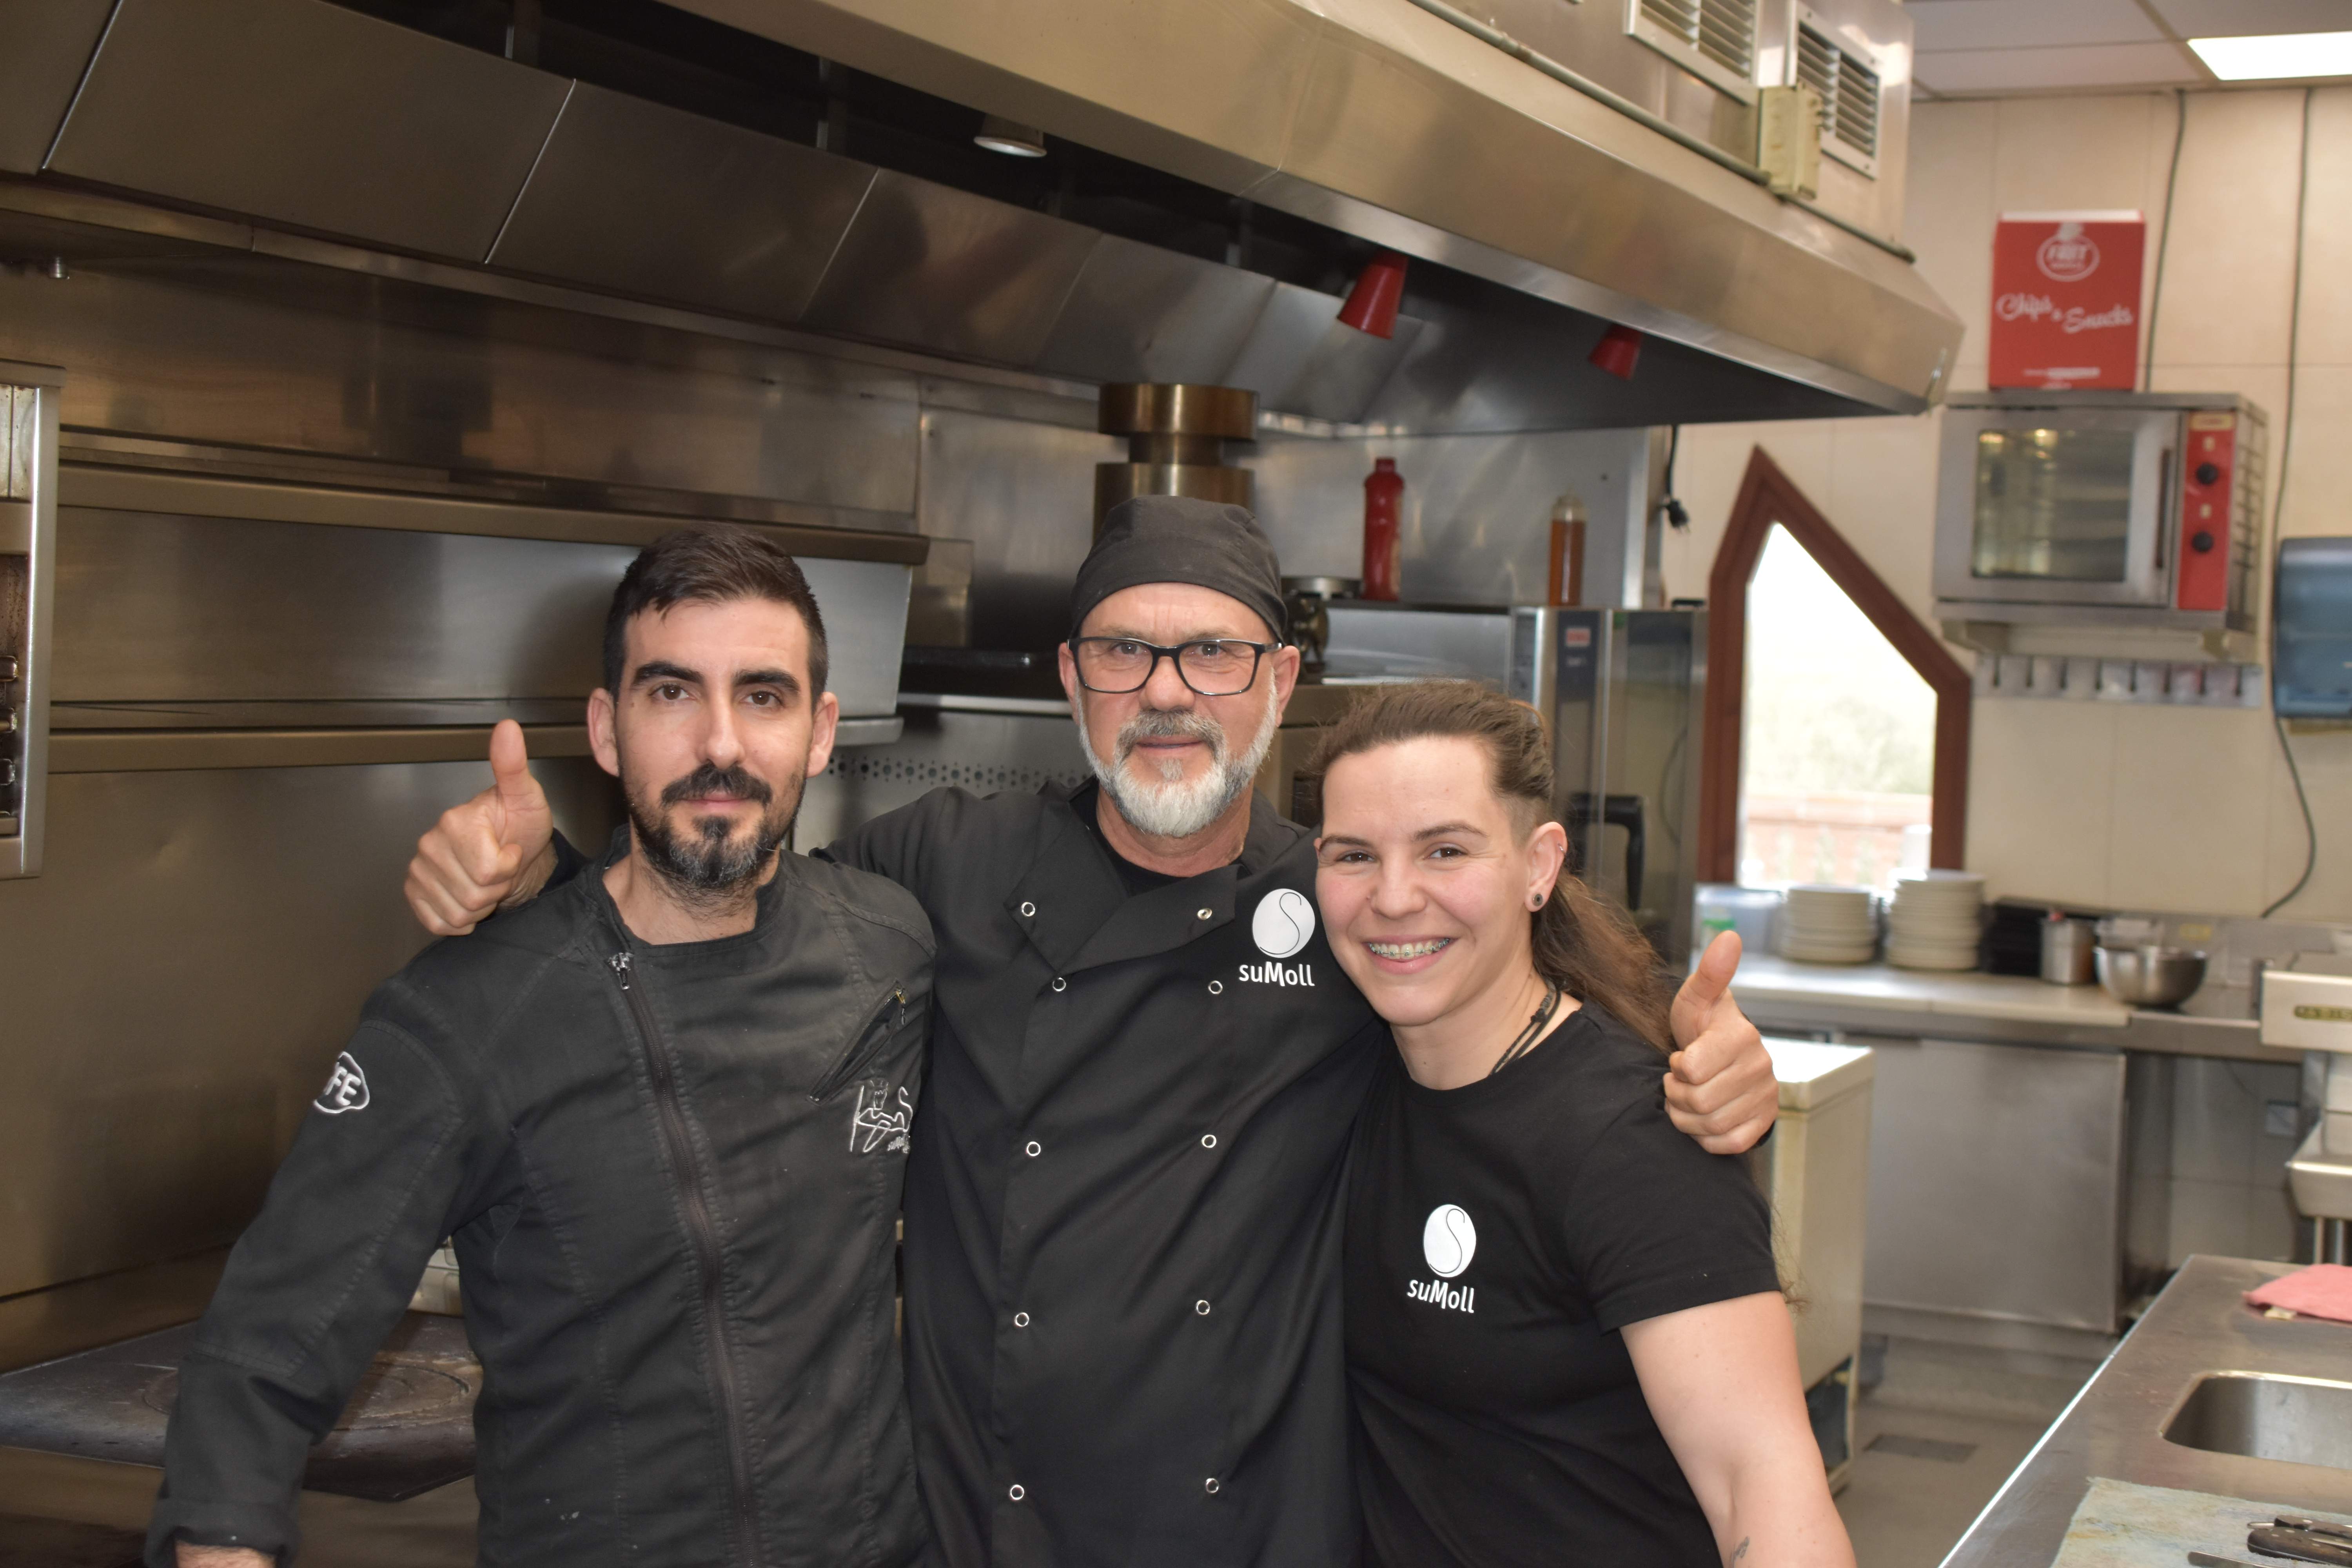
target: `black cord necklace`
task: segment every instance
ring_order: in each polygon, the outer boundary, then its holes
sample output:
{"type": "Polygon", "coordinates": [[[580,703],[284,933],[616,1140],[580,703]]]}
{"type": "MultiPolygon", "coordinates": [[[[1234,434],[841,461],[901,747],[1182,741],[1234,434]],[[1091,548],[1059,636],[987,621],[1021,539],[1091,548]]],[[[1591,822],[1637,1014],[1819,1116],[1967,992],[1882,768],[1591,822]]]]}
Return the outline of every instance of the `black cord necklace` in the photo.
{"type": "Polygon", "coordinates": [[[1556,1012],[1562,994],[1562,988],[1557,981],[1548,981],[1545,996],[1524,1028],[1496,1061],[1487,1076],[1491,1078],[1526,1053],[1541,1036],[1556,1012]]]}

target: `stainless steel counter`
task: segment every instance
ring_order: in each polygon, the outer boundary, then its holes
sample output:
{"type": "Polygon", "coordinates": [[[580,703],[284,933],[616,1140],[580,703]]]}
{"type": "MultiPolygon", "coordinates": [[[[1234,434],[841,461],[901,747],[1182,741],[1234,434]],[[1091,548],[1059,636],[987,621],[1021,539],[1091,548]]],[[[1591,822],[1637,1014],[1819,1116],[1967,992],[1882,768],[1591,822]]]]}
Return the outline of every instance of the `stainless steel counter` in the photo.
{"type": "Polygon", "coordinates": [[[2288,1271],[2291,1266],[2206,1256],[2191,1258],[1995,1497],[1945,1561],[1942,1568],[2038,1568],[2052,1562],[2093,1476],[2255,1500],[2263,1503],[2339,1512],[2352,1510],[2352,1469],[2243,1457],[2169,1443],[2162,1433],[2202,1375],[2218,1372],[2334,1379],[2352,1372],[2352,1326],[2307,1319],[2274,1321],[2244,1305],[2242,1293],[2288,1271]]]}
{"type": "Polygon", "coordinates": [[[2036,979],[1986,974],[1910,973],[1882,964],[1839,966],[1799,963],[1761,953],[1744,957],[1733,990],[1745,1012],[1763,1028],[1779,1031],[1838,1029],[1859,1035],[1944,1038],[2205,1057],[2298,1065],[2303,1053],[2260,1045],[2249,993],[2210,987],[2180,1012],[2129,1008],[2096,987],[2052,986],[2036,979]]]}

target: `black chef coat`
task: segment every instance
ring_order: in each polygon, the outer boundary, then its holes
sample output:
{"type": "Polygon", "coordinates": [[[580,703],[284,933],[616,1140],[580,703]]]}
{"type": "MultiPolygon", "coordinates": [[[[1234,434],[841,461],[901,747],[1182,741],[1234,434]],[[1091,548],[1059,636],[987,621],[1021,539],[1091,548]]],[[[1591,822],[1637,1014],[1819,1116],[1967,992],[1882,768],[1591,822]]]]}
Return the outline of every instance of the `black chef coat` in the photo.
{"type": "Polygon", "coordinates": [[[1339,1290],[1340,1197],[1349,1135],[1391,1037],[1337,966],[1314,910],[1312,836],[1256,800],[1239,862],[1131,895],[1104,843],[1081,822],[1097,810],[1097,785],[984,798],[948,788],[862,826],[824,854],[889,878],[917,894],[938,933],[931,1084],[917,1116],[905,1200],[906,1353],[920,1474],[942,1559],[950,1565],[1262,1564],[1309,1568],[1352,1563],[1360,1523],[1349,1478],[1339,1290]]]}

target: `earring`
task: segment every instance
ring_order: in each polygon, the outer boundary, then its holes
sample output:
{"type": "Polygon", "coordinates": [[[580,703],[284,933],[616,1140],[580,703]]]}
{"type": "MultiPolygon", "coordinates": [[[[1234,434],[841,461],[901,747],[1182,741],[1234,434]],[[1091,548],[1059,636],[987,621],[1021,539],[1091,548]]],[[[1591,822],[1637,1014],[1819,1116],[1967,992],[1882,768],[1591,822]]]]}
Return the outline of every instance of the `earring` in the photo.
{"type": "Polygon", "coordinates": [[[1531,911],[1539,911],[1547,900],[1543,894],[1531,894],[1530,898],[1529,908],[1531,911]]]}

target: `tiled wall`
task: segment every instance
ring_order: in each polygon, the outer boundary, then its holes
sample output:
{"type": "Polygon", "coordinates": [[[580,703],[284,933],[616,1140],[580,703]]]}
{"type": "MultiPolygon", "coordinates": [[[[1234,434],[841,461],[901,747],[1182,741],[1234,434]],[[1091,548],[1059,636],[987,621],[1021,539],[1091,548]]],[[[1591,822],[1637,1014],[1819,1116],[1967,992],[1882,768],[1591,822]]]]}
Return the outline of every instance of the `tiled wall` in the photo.
{"type": "MultiPolygon", "coordinates": [[[[2305,833],[2267,711],[1993,700],[1976,704],[1968,857],[2000,892],[2121,906],[2252,913],[2292,886],[2303,865],[2305,833]]],[[[2285,394],[2294,230],[2304,93],[2299,89],[2191,93],[2153,362],[2157,389],[2241,391],[2271,416],[2273,482],[2285,394]]],[[[2170,93],[1928,103],[1915,109],[1906,234],[1926,275],[1968,326],[1952,385],[1983,386],[1992,227],[2000,211],[2137,207],[2148,216],[2151,273],[2174,135],[2176,100],[2170,93]]],[[[1685,431],[1676,481],[1695,524],[1666,545],[1669,592],[1704,595],[1714,550],[1751,447],[1761,443],[1901,595],[1931,625],[1931,532],[1939,413],[1919,417],[1693,427],[1685,431]]],[[[2284,534],[2352,534],[2352,87],[2314,94],[2300,347],[2284,534]]],[[[2294,737],[2319,830],[2320,859],[2310,887],[2283,915],[2352,921],[2352,732],[2294,737]]]]}

